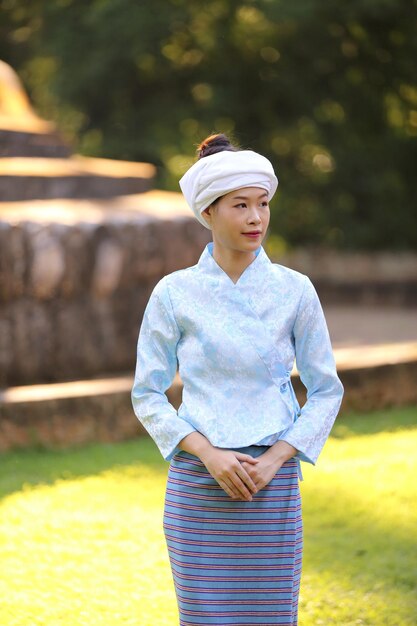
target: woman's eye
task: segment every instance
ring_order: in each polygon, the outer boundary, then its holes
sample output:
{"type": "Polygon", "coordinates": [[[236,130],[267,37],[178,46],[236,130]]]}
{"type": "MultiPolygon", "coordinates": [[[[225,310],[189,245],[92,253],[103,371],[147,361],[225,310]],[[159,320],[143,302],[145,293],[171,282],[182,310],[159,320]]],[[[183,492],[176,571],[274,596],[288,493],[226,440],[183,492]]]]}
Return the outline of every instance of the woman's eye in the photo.
{"type": "MultiPolygon", "coordinates": [[[[234,206],[237,208],[244,208],[246,207],[246,203],[243,202],[236,205],[234,206]]],[[[261,204],[261,206],[268,206],[268,201],[263,201],[261,204]]]]}

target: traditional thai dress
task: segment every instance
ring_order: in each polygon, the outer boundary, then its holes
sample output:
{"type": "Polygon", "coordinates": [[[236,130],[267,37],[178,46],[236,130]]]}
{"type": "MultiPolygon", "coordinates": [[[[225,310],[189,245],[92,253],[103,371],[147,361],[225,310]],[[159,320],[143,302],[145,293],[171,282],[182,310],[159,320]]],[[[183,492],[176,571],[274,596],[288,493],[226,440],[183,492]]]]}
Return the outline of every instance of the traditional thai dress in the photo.
{"type": "Polygon", "coordinates": [[[170,462],[166,489],[163,525],[178,603],[181,626],[271,625],[296,626],[302,554],[302,524],[299,486],[300,460],[314,464],[328,436],[341,404],[344,389],[338,377],[326,322],[316,290],[306,275],[271,261],[262,246],[235,284],[213,258],[213,245],[210,241],[203,251],[197,264],[165,275],[155,286],[146,307],[139,333],[132,401],[135,413],[156,443],[165,459],[170,462]],[[253,496],[252,501],[234,501],[216,482],[198,457],[180,449],[177,444],[193,431],[199,431],[216,447],[238,450],[257,456],[278,440],[285,440],[297,450],[296,455],[284,463],[271,482],[253,496]],[[172,383],[178,367],[183,386],[182,403],[177,411],[169,402],[165,393],[172,383]],[[294,393],[290,375],[295,361],[308,395],[301,408],[294,393]]]}

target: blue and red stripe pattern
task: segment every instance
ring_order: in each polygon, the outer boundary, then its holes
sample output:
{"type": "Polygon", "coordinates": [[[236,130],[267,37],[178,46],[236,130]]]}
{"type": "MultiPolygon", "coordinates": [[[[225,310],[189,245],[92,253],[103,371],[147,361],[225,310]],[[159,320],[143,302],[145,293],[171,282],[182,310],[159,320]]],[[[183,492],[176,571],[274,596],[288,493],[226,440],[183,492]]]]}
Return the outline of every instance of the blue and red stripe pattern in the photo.
{"type": "MultiPolygon", "coordinates": [[[[173,456],[170,462],[165,498],[163,525],[179,609],[180,626],[296,626],[303,546],[301,504],[296,458],[286,461],[269,484],[255,494],[251,502],[232,500],[213,478],[198,457],[182,450],[173,456]]],[[[255,456],[262,454],[268,446],[253,445],[234,449],[255,456]]]]}

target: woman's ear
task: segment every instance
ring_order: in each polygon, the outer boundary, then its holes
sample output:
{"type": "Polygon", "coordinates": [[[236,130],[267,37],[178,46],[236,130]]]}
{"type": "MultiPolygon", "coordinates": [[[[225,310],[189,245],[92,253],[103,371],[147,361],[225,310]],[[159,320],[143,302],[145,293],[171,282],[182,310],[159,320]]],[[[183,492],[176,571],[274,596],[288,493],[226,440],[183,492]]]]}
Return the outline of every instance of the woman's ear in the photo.
{"type": "Polygon", "coordinates": [[[211,225],[212,221],[213,205],[210,205],[204,209],[201,213],[201,216],[205,219],[207,223],[211,225]]]}

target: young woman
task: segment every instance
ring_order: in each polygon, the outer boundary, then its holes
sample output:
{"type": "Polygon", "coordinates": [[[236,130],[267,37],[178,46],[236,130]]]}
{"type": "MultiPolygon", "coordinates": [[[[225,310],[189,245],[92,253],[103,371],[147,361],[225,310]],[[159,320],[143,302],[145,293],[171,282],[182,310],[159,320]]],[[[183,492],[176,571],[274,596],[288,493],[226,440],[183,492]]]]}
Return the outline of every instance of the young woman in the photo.
{"type": "Polygon", "coordinates": [[[254,151],[236,149],[223,134],[209,136],[198,148],[198,159],[180,180],[180,186],[197,219],[212,232],[213,241],[207,244],[196,265],[165,275],[155,287],[146,306],[138,338],[136,372],[131,396],[135,414],[155,441],[169,465],[163,524],[182,626],[209,626],[296,625],[302,554],[302,524],[299,485],[301,459],[314,465],[337,415],[344,391],[338,378],[325,318],[315,289],[308,276],[270,261],[262,245],[270,219],[269,203],[279,184],[270,161],[254,151]],[[176,373],[178,363],[184,396],[177,412],[164,395],[176,373]],[[308,397],[301,409],[289,377],[295,360],[308,397]]]}

